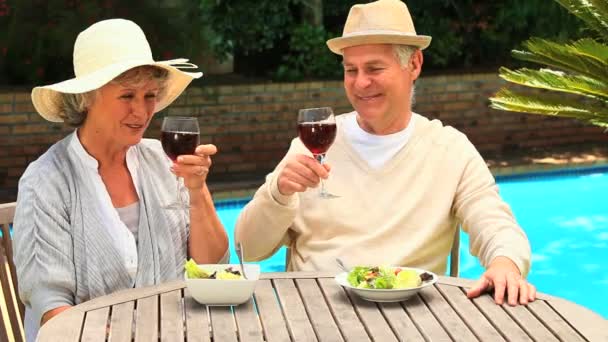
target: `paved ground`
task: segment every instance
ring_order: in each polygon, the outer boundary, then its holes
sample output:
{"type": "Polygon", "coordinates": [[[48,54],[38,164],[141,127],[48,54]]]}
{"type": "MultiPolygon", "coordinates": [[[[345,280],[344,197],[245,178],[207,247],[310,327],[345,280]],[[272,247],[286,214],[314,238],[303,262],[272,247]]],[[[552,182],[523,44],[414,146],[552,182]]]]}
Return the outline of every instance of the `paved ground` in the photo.
{"type": "Polygon", "coordinates": [[[538,171],[546,171],[556,169],[561,169],[571,167],[578,167],[608,165],[608,145],[604,146],[597,144],[579,144],[569,146],[549,149],[535,150],[524,150],[505,155],[486,157],[487,164],[495,175],[515,174],[538,171]]]}

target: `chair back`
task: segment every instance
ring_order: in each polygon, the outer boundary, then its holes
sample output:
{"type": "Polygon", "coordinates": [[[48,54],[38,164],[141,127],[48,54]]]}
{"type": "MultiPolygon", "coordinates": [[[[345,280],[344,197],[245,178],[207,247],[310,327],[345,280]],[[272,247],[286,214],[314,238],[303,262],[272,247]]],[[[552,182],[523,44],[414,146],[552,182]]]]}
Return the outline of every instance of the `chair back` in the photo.
{"type": "Polygon", "coordinates": [[[455,231],[454,239],[451,250],[450,255],[450,269],[449,273],[451,277],[458,277],[459,273],[460,253],[459,254],[460,244],[460,227],[459,225],[455,231]]]}
{"type": "Polygon", "coordinates": [[[12,203],[0,204],[0,228],[2,235],[0,242],[0,327],[0,341],[21,341],[25,340],[24,335],[23,323],[24,307],[18,297],[18,287],[15,267],[13,259],[12,239],[10,229],[15,213],[16,203],[12,203]]]}

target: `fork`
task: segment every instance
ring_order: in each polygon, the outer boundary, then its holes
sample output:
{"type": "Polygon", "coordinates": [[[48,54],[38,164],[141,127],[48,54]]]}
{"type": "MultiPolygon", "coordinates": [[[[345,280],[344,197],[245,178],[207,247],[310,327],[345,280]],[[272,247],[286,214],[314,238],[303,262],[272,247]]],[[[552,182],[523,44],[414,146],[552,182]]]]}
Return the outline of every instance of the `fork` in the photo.
{"type": "Polygon", "coordinates": [[[243,262],[243,251],[241,242],[238,242],[235,247],[236,249],[236,253],[239,260],[240,265],[242,274],[244,279],[247,279],[247,277],[245,273],[245,270],[243,262]]]}
{"type": "Polygon", "coordinates": [[[338,265],[343,271],[348,272],[350,271],[345,265],[343,261],[338,257],[336,257],[335,260],[338,265]]]}

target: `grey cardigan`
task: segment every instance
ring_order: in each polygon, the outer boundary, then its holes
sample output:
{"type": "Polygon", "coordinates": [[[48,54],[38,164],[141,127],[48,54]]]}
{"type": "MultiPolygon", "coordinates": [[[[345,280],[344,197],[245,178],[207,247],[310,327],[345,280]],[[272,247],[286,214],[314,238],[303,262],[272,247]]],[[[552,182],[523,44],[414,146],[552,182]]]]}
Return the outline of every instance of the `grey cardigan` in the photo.
{"type": "MultiPolygon", "coordinates": [[[[29,340],[36,334],[42,314],[56,306],[73,305],[132,286],[132,280],[108,229],[104,227],[96,191],[92,181],[86,177],[70,148],[74,133],[54,145],[36,161],[30,164],[20,180],[14,226],[14,256],[19,284],[19,295],[26,307],[26,334],[29,340]]],[[[158,140],[144,139],[134,147],[139,165],[138,171],[140,202],[140,213],[138,249],[138,268],[135,280],[135,287],[151,285],[180,278],[187,255],[188,227],[188,216],[179,211],[162,209],[161,205],[174,199],[176,184],[175,176],[169,171],[166,157],[158,140]]]]}

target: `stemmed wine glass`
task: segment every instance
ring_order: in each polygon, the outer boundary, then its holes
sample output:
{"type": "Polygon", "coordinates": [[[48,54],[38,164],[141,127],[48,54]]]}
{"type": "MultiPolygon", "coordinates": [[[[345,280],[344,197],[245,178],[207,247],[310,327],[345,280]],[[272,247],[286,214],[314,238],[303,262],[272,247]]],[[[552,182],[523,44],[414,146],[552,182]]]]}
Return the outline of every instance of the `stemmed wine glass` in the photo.
{"type": "MultiPolygon", "coordinates": [[[[192,117],[174,117],[168,116],[163,119],[161,130],[161,141],[164,152],[174,163],[180,155],[191,155],[195,153],[196,148],[200,142],[198,118],[192,117]]],[[[166,205],[162,208],[175,210],[180,209],[189,209],[189,204],[185,202],[180,194],[180,178],[176,176],[177,190],[177,201],[166,205]]]]}
{"type": "MultiPolygon", "coordinates": [[[[311,152],[315,158],[320,164],[324,163],[326,152],[335,140],[337,130],[333,110],[329,107],[323,107],[319,108],[308,108],[299,110],[298,117],[298,127],[299,137],[302,142],[311,152]]],[[[332,194],[326,191],[323,179],[321,179],[321,189],[319,195],[322,198],[330,199],[340,197],[340,196],[332,194]]]]}

